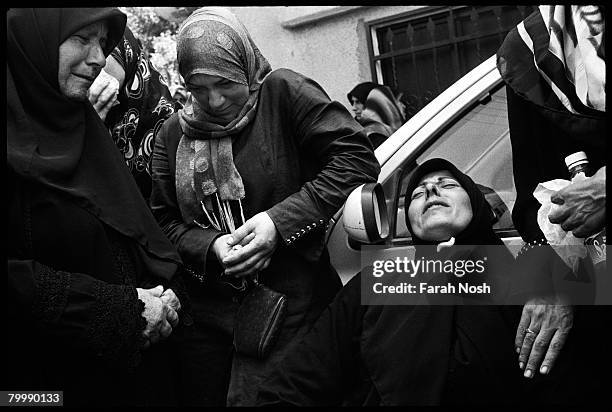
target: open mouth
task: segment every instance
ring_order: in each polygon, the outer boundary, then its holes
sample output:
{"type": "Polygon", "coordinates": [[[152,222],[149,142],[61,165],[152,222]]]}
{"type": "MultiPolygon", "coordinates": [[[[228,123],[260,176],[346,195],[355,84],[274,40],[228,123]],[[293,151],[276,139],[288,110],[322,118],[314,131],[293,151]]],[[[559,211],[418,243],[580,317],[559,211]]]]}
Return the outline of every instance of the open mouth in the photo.
{"type": "Polygon", "coordinates": [[[423,210],[423,214],[428,210],[433,207],[437,206],[448,207],[448,204],[444,203],[446,202],[438,201],[433,201],[427,204],[426,205],[423,210]]]}

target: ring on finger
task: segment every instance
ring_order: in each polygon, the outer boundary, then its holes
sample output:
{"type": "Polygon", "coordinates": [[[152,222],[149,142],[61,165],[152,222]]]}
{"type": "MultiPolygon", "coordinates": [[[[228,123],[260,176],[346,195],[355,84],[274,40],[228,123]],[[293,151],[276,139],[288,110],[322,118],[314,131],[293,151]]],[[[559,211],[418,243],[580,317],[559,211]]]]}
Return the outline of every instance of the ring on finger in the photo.
{"type": "Polygon", "coordinates": [[[539,333],[535,331],[534,331],[529,328],[527,328],[526,331],[526,333],[529,333],[537,335],[539,333]]]}

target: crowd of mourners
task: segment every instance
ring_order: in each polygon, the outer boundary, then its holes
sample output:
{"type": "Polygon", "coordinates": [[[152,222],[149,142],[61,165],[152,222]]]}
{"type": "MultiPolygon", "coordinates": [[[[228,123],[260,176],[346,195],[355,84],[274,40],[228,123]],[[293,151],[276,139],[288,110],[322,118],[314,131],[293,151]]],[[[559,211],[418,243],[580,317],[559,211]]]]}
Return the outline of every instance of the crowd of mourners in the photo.
{"type": "MultiPolygon", "coordinates": [[[[317,81],[288,68],[272,68],[238,18],[227,8],[205,7],[195,11],[179,26],[176,61],[186,88],[173,93],[148,58],[141,42],[126,25],[126,14],[115,8],[14,8],[7,11],[7,296],[7,362],[2,390],[64,390],[64,405],[166,406],[339,405],[527,405],[597,403],[604,401],[610,353],[602,333],[611,320],[609,306],[577,305],[533,287],[520,305],[361,305],[361,272],[343,287],[324,242],[327,223],[359,185],[376,182],[381,169],[374,150],[406,122],[406,108],[390,87],[370,82],[358,84],[347,96],[355,114],[329,97],[317,81]],[[275,331],[253,350],[249,341],[266,320],[267,299],[277,299],[284,315],[268,326],[275,331]],[[266,295],[252,307],[254,291],[266,295]]],[[[537,286],[560,261],[538,224],[539,202],[531,195],[539,182],[570,177],[563,158],[580,150],[587,154],[593,173],[554,193],[550,200],[558,206],[548,219],[581,239],[605,230],[605,10],[603,6],[541,6],[508,34],[497,54],[498,69],[506,85],[517,199],[511,217],[525,244],[516,257],[507,250],[487,269],[493,277],[527,276],[537,286]]],[[[492,228],[496,216],[477,183],[447,159],[431,158],[414,167],[404,189],[406,221],[418,258],[447,253],[429,247],[450,241],[467,247],[470,258],[483,257],[487,246],[504,244],[492,228]]]]}

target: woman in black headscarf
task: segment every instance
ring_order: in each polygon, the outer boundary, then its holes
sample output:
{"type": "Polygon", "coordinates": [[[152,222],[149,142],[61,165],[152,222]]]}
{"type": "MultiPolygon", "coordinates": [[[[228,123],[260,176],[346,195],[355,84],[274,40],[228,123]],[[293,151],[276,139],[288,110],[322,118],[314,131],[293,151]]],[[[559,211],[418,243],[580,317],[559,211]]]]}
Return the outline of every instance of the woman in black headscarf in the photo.
{"type": "Polygon", "coordinates": [[[379,146],[398,129],[401,127],[405,120],[397,100],[391,100],[388,95],[391,94],[390,89],[384,85],[382,87],[373,89],[368,95],[359,122],[364,127],[369,138],[372,142],[375,149],[379,146]]]}
{"type": "Polygon", "coordinates": [[[393,93],[389,87],[370,82],[367,82],[359,84],[346,95],[352,106],[355,113],[355,119],[364,127],[369,138],[372,142],[375,148],[377,147],[396,131],[405,121],[405,117],[399,101],[394,97],[393,93]]]}
{"type": "Polygon", "coordinates": [[[172,290],[163,288],[175,284],[180,258],[157,225],[125,166],[104,125],[87,99],[87,90],[104,65],[106,57],[123,35],[126,16],[115,8],[75,9],[10,9],[7,15],[7,167],[9,176],[7,249],[8,259],[8,341],[10,355],[3,388],[36,390],[63,389],[65,405],[88,403],[144,404],[164,401],[170,391],[164,367],[168,362],[165,344],[156,344],[147,353],[142,350],[170,334],[178,319],[179,301],[172,290]]]}
{"type": "Polygon", "coordinates": [[[361,113],[364,109],[367,97],[371,90],[381,86],[379,84],[372,82],[365,82],[357,85],[350,91],[347,94],[347,98],[353,109],[355,113],[355,119],[360,121],[361,113]]]}
{"type": "MultiPolygon", "coordinates": [[[[362,273],[350,280],[306,336],[282,362],[261,389],[258,399],[260,405],[282,404],[303,405],[427,405],[450,404],[511,404],[516,395],[520,372],[515,365],[513,347],[513,324],[518,321],[518,313],[492,305],[387,305],[369,306],[361,304],[362,273]]],[[[493,212],[474,182],[448,161],[441,159],[431,159],[422,164],[411,177],[406,192],[407,223],[416,245],[416,259],[480,259],[490,252],[495,252],[495,259],[490,259],[486,267],[487,279],[502,278],[512,265],[512,257],[492,230],[493,212]],[[436,251],[442,242],[464,246],[460,257],[452,247],[436,251]]],[[[504,285],[499,279],[496,285],[504,285]]]]}

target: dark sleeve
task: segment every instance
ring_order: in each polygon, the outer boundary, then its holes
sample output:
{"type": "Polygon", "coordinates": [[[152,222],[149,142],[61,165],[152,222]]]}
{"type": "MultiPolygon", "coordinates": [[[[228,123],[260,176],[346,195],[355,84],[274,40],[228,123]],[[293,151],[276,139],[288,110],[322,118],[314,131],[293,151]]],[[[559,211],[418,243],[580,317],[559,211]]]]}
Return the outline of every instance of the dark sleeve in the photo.
{"type": "Polygon", "coordinates": [[[593,281],[593,268],[590,259],[582,259],[575,270],[566,264],[552,247],[546,244],[541,245],[528,243],[521,250],[516,257],[515,271],[512,275],[512,283],[511,294],[512,302],[523,304],[532,299],[537,299],[543,297],[553,297],[562,298],[565,305],[593,305],[596,300],[598,283],[593,281]]]}
{"type": "Polygon", "coordinates": [[[117,366],[130,369],[136,366],[140,359],[140,349],[144,343],[141,333],[146,326],[146,321],[142,314],[144,303],[138,299],[136,288],[130,286],[109,284],[84,274],[58,271],[32,260],[18,260],[8,259],[9,310],[11,318],[27,322],[39,333],[42,343],[48,339],[60,341],[80,352],[117,366]]]}
{"type": "Polygon", "coordinates": [[[529,107],[520,97],[516,95],[510,87],[506,87],[507,92],[508,116],[512,151],[514,180],[517,193],[517,197],[512,213],[513,223],[523,239],[527,242],[544,239],[544,236],[537,223],[537,214],[540,204],[532,194],[539,182],[538,179],[541,175],[538,149],[536,145],[537,137],[532,135],[537,126],[530,121],[529,107]]]}
{"type": "Polygon", "coordinates": [[[309,406],[340,405],[349,392],[358,386],[360,377],[360,353],[359,349],[363,315],[365,306],[360,305],[360,276],[355,276],[338,294],[332,303],[327,307],[308,333],[304,337],[284,358],[261,386],[256,403],[260,406],[284,405],[309,406]]]}
{"type": "Polygon", "coordinates": [[[533,192],[539,183],[555,179],[569,179],[569,173],[564,161],[565,157],[578,151],[584,151],[587,155],[590,165],[596,170],[606,164],[606,122],[604,116],[589,116],[570,113],[539,106],[525,99],[513,91],[511,87],[506,87],[507,93],[509,129],[512,148],[514,179],[517,192],[517,197],[512,213],[513,223],[525,241],[540,241],[544,236],[537,223],[537,214],[540,204],[533,196],[533,192]]]}
{"type": "MultiPolygon", "coordinates": [[[[161,228],[172,243],[176,246],[179,253],[188,268],[202,274],[207,266],[207,262],[212,253],[209,249],[215,239],[223,233],[212,229],[203,229],[194,223],[188,224],[183,221],[176,196],[175,181],[175,171],[171,169],[169,158],[168,142],[173,138],[180,139],[180,133],[173,129],[180,127],[175,117],[173,117],[162,126],[156,138],[152,160],[152,177],[153,185],[150,203],[151,210],[161,228]]],[[[218,265],[215,259],[213,266],[218,265]]]]}
{"type": "Polygon", "coordinates": [[[286,245],[290,245],[316,227],[323,226],[344,203],[351,191],[361,184],[376,181],[380,171],[380,167],[364,131],[342,104],[330,100],[322,88],[314,81],[289,70],[281,70],[273,85],[281,90],[287,101],[284,109],[292,123],[298,152],[300,156],[316,160],[319,170],[313,179],[304,183],[300,190],[278,203],[267,211],[286,245]]]}

